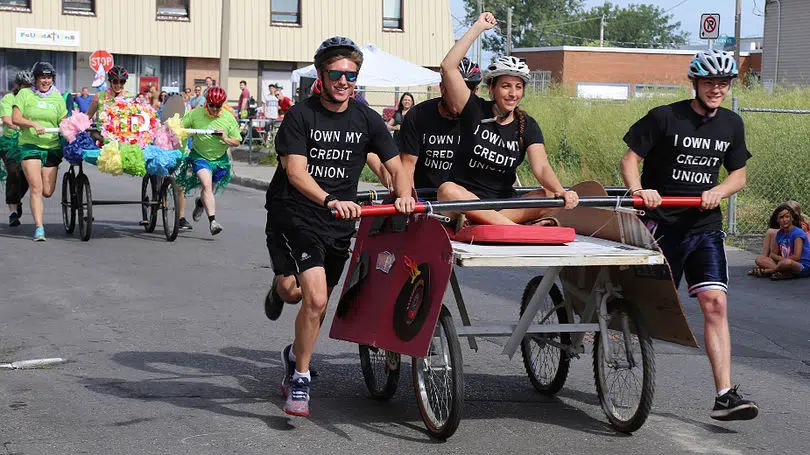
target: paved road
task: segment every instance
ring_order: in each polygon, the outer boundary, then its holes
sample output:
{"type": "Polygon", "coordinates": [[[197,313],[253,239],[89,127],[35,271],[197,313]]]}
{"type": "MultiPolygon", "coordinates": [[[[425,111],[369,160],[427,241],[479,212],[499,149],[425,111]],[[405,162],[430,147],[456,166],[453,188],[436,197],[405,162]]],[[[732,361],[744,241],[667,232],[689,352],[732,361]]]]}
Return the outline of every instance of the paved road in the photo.
{"type": "MultiPolygon", "coordinates": [[[[707,361],[701,351],[657,342],[657,387],[653,413],[643,429],[630,436],[615,433],[605,422],[594,393],[590,356],[574,361],[567,385],[556,398],[544,398],[533,391],[517,358],[510,360],[499,355],[501,340],[483,341],[479,353],[464,348],[467,402],[460,431],[444,444],[426,436],[415,402],[407,362],[397,396],[386,404],[367,399],[355,345],[322,337],[314,360],[321,371],[314,384],[311,419],[287,417],[277,388],[282,372],[278,352],[291,338],[294,313],[289,306],[278,323],[266,321],[260,305],[270,274],[263,233],[265,215],[262,192],[233,186],[219,198],[218,216],[226,230],[213,239],[202,224],[168,244],[159,232],[147,234],[136,224],[140,215],[135,207],[98,207],[93,239],[87,244],[64,234],[55,200],[48,203],[46,218],[49,241],[36,244],[30,241],[30,223],[15,231],[0,226],[0,361],[62,356],[70,363],[39,370],[0,370],[0,454],[124,454],[319,453],[342,454],[381,453],[709,453],[713,454],[808,453],[807,427],[810,422],[810,320],[807,309],[807,282],[772,283],[743,276],[752,256],[745,252],[731,252],[734,377],[763,407],[758,421],[746,423],[717,423],[708,417],[713,391],[707,361]]],[[[472,313],[480,321],[509,321],[517,314],[516,304],[531,270],[465,270],[459,275],[472,313]]],[[[96,198],[137,198],[140,184],[135,178],[102,176],[90,171],[96,198]]],[[[686,311],[699,339],[702,335],[702,319],[695,303],[684,299],[686,311]]]]}

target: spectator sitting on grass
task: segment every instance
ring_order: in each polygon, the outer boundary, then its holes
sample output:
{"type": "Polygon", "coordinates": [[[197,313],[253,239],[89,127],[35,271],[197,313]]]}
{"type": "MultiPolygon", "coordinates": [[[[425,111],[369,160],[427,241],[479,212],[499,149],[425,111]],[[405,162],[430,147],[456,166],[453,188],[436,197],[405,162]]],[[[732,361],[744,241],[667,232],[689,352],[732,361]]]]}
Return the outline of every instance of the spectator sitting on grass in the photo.
{"type": "Polygon", "coordinates": [[[769,228],[763,248],[763,255],[758,256],[755,261],[757,266],[748,273],[752,276],[759,277],[770,276],[772,280],[810,277],[810,250],[807,246],[807,234],[802,228],[803,221],[799,205],[793,201],[789,201],[778,206],[771,215],[769,222],[769,228]],[[770,237],[772,229],[774,234],[770,237]]]}

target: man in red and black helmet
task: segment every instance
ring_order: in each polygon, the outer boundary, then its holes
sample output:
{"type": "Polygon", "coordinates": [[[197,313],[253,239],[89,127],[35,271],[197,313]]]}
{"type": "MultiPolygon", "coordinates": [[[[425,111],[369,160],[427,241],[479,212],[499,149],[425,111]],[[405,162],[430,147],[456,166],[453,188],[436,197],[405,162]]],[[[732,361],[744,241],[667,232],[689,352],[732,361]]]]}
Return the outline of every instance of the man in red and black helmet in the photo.
{"type": "Polygon", "coordinates": [[[123,66],[115,65],[108,70],[107,75],[107,79],[110,87],[106,90],[95,94],[87,111],[88,117],[92,119],[98,112],[102,111],[117,98],[128,96],[124,88],[129,76],[128,72],[123,66]]]}
{"type": "Polygon", "coordinates": [[[183,127],[191,129],[216,130],[217,135],[193,135],[191,150],[185,162],[178,172],[177,180],[185,194],[199,187],[201,191],[200,197],[196,198],[192,217],[195,222],[201,218],[203,210],[207,211],[211,235],[216,235],[224,229],[215,218],[215,200],[214,193],[224,188],[230,179],[231,163],[227,148],[240,145],[242,139],[237,121],[230,112],[223,112],[223,106],[227,99],[226,90],[214,85],[206,91],[206,103],[202,109],[192,109],[185,114],[182,120],[183,127]]]}
{"type": "Polygon", "coordinates": [[[360,215],[360,208],[355,202],[358,182],[369,155],[376,153],[394,178],[397,209],[402,213],[410,213],[414,207],[409,175],[404,172],[394,143],[379,114],[351,98],[363,59],[360,49],[349,38],[335,37],[326,40],[318,49],[313,60],[323,87],[321,93],[294,105],[287,113],[276,137],[276,150],[281,160],[267,193],[267,243],[275,276],[265,302],[265,314],[273,320],[278,318],[285,302],[303,301],[296,318],[294,343],[283,348],[282,355],[286,370],[282,383],[282,392],[286,396],[285,413],[302,416],[309,416],[310,376],[309,366],[331,291],[337,285],[347,259],[350,242],[355,232],[355,219],[360,215]],[[331,210],[337,211],[342,219],[335,219],[331,210]]]}
{"type": "MultiPolygon", "coordinates": [[[[413,178],[415,188],[437,188],[447,180],[461,139],[459,125],[459,113],[452,110],[445,101],[446,87],[440,83],[440,91],[443,96],[422,102],[412,108],[412,112],[406,116],[401,127],[400,136],[401,145],[400,154],[403,164],[413,178]]],[[[468,87],[475,95],[482,80],[482,73],[478,64],[465,57],[457,67],[468,87]]]]}

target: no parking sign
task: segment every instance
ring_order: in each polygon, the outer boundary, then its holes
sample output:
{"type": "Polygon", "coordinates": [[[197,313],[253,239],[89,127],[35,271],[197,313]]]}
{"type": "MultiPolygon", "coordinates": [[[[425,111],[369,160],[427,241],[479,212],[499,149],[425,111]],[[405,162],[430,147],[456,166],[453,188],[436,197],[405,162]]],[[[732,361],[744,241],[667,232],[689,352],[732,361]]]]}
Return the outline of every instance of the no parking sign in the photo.
{"type": "Polygon", "coordinates": [[[700,39],[714,40],[719,37],[720,14],[714,13],[706,13],[701,15],[700,26],[700,39]]]}

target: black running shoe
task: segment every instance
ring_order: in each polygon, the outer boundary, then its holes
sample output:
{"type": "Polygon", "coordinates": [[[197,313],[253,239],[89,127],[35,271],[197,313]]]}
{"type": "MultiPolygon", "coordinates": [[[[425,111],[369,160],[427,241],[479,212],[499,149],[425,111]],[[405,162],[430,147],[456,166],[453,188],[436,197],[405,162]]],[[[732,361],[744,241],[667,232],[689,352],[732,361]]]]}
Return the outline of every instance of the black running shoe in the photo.
{"type": "Polygon", "coordinates": [[[274,276],[271,286],[266,296],[264,304],[265,312],[267,318],[273,321],[279,318],[284,306],[284,302],[277,292],[277,278],[274,276]]]}
{"type": "Polygon", "coordinates": [[[720,397],[716,397],[714,407],[710,415],[714,419],[723,421],[742,420],[750,420],[755,418],[758,414],[758,407],[756,403],[752,401],[743,399],[741,395],[737,392],[739,386],[735,386],[720,397]]]}
{"type": "Polygon", "coordinates": [[[179,223],[179,228],[183,230],[193,230],[193,226],[184,218],[180,218],[179,223]]]}
{"type": "Polygon", "coordinates": [[[12,227],[16,227],[20,225],[21,224],[20,219],[21,214],[17,211],[13,212],[9,215],[9,226],[12,227]]]}
{"type": "Polygon", "coordinates": [[[196,222],[200,220],[203,212],[204,208],[203,204],[200,198],[196,198],[195,201],[195,208],[193,209],[192,216],[193,220],[196,222]]]}
{"type": "Polygon", "coordinates": [[[285,373],[281,385],[282,397],[287,398],[291,381],[296,368],[296,363],[290,360],[289,356],[292,349],[292,344],[285,347],[282,351],[281,356],[282,364],[285,365],[285,373]]]}

